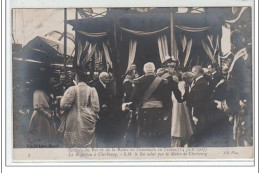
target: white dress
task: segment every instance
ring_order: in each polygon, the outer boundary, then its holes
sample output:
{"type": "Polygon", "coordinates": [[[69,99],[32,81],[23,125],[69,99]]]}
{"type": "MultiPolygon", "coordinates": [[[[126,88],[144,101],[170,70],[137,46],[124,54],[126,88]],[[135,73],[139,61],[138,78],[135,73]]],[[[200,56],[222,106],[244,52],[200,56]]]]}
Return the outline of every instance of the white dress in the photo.
{"type": "MultiPolygon", "coordinates": [[[[178,103],[173,93],[172,96],[173,103],[172,114],[172,118],[171,135],[172,137],[185,138],[189,138],[193,133],[190,114],[189,110],[186,104],[186,101],[182,103],[178,103]]],[[[185,83],[184,81],[180,81],[178,85],[179,88],[182,94],[182,96],[185,92],[185,83]]]]}

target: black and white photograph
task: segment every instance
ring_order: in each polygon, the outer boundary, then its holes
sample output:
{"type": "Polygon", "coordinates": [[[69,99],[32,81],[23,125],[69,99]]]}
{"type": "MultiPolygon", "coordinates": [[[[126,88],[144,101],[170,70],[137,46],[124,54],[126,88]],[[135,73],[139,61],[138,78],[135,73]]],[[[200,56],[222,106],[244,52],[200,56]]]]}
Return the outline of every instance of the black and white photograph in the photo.
{"type": "MultiPolygon", "coordinates": [[[[111,8],[48,8],[44,9],[28,8],[13,8],[11,13],[12,59],[12,144],[14,149],[76,149],[88,149],[100,151],[104,149],[117,149],[111,151],[125,151],[133,149],[140,151],[152,151],[156,149],[167,151],[188,151],[189,156],[201,158],[200,152],[206,154],[206,149],[219,148],[229,148],[241,150],[249,149],[246,156],[231,156],[238,159],[242,158],[253,159],[254,144],[253,79],[254,54],[253,31],[253,15],[251,6],[229,6],[225,7],[143,7],[111,8]]],[[[103,155],[116,159],[117,155],[110,152],[103,155]]]]}

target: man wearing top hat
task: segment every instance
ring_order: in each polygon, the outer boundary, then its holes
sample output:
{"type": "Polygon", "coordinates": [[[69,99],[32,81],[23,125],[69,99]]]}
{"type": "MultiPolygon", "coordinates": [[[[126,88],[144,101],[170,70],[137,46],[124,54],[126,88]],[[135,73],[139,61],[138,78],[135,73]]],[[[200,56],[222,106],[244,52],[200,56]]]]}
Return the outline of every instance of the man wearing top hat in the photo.
{"type": "Polygon", "coordinates": [[[168,112],[169,113],[172,106],[171,98],[169,94],[167,84],[167,80],[160,77],[156,77],[155,72],[155,67],[153,63],[149,62],[144,65],[144,76],[141,77],[135,80],[134,92],[132,100],[131,109],[136,108],[138,119],[137,117],[138,126],[136,138],[136,143],[137,147],[170,147],[170,134],[167,132],[170,131],[169,124],[170,124],[168,112]]]}

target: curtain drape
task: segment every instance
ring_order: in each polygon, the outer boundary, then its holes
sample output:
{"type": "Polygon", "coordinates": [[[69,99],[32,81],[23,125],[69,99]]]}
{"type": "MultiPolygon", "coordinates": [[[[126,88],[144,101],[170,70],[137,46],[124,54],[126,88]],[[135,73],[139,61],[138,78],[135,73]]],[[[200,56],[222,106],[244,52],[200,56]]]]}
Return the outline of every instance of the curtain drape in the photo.
{"type": "Polygon", "coordinates": [[[83,50],[82,49],[82,44],[80,39],[77,39],[77,43],[76,41],[77,45],[77,55],[76,60],[78,67],[80,64],[80,58],[83,50]]]}
{"type": "MultiPolygon", "coordinates": [[[[111,68],[113,68],[113,66],[109,53],[109,47],[108,42],[103,41],[100,46],[97,46],[97,43],[90,43],[87,41],[83,41],[79,39],[78,38],[76,42],[77,44],[77,51],[76,60],[77,66],[85,66],[91,59],[94,55],[95,62],[98,61],[102,61],[102,57],[104,57],[106,62],[106,67],[108,71],[111,68]]],[[[133,56],[135,55],[130,55],[133,56]]]]}
{"type": "Polygon", "coordinates": [[[167,39],[166,35],[165,35],[158,37],[158,41],[159,53],[162,64],[166,59],[164,58],[167,56],[169,56],[168,50],[168,46],[167,39]]]}
{"type": "Polygon", "coordinates": [[[240,18],[243,13],[248,7],[242,7],[239,13],[235,19],[231,20],[227,20],[224,22],[232,24],[233,23],[237,22],[240,18]]]}
{"type": "Polygon", "coordinates": [[[219,48],[219,35],[216,35],[214,39],[213,35],[209,35],[207,36],[208,40],[207,42],[210,43],[208,44],[207,45],[206,41],[202,40],[201,43],[202,41],[202,45],[209,58],[210,58],[213,63],[217,61],[215,59],[217,51],[219,48]],[[214,41],[215,39],[215,43],[214,45],[214,41]]]}
{"type": "Polygon", "coordinates": [[[183,66],[184,65],[185,68],[189,59],[192,46],[192,38],[191,38],[186,45],[186,50],[185,48],[186,52],[184,62],[183,66]]]}
{"type": "Polygon", "coordinates": [[[187,44],[187,40],[185,35],[181,35],[180,37],[182,46],[182,51],[184,52],[187,44]]]}
{"type": "Polygon", "coordinates": [[[128,64],[127,71],[129,69],[131,65],[134,61],[136,52],[137,42],[136,40],[130,39],[129,42],[129,55],[128,64]]]}
{"type": "Polygon", "coordinates": [[[110,57],[107,44],[109,44],[104,42],[103,43],[102,42],[103,46],[105,57],[107,67],[107,71],[111,68],[113,68],[113,65],[111,60],[110,57]]]}
{"type": "Polygon", "coordinates": [[[98,37],[102,37],[107,35],[107,33],[106,32],[96,33],[90,33],[83,31],[78,31],[76,32],[80,33],[85,36],[92,37],[96,37],[94,38],[98,37]]]}
{"type": "Polygon", "coordinates": [[[96,43],[92,44],[90,42],[90,46],[88,47],[88,51],[86,56],[84,58],[81,64],[84,65],[86,65],[91,59],[91,58],[96,50],[97,43],[96,45],[96,43]]]}
{"type": "Polygon", "coordinates": [[[205,43],[206,42],[202,40],[202,44],[204,49],[208,56],[211,60],[213,62],[214,61],[214,57],[213,53],[210,49],[210,47],[205,43]]]}
{"type": "Polygon", "coordinates": [[[184,26],[176,25],[174,26],[182,30],[189,32],[198,32],[205,31],[211,28],[210,26],[206,27],[194,28],[196,27],[190,27],[184,26]]]}
{"type": "Polygon", "coordinates": [[[162,28],[162,29],[150,32],[141,31],[126,29],[128,28],[121,27],[121,29],[129,33],[136,35],[143,36],[147,36],[159,33],[160,32],[167,30],[169,27],[168,26],[164,28],[162,28]]]}
{"type": "Polygon", "coordinates": [[[82,42],[83,41],[79,39],[78,38],[76,43],[77,45],[77,49],[76,62],[78,66],[81,65],[82,61],[84,61],[84,59],[87,55],[89,50],[89,47],[91,47],[91,44],[90,43],[86,41],[82,42]]]}
{"type": "Polygon", "coordinates": [[[225,55],[231,51],[231,29],[224,26],[222,26],[222,30],[221,45],[221,49],[222,55],[225,55]]]}

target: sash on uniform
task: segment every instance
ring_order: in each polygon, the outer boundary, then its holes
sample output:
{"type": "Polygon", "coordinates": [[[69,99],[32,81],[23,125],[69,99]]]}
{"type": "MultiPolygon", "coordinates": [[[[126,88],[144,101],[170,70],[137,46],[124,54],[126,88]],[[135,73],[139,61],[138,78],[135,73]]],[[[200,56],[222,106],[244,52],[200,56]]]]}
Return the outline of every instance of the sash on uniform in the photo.
{"type": "Polygon", "coordinates": [[[142,98],[139,106],[141,107],[145,102],[149,100],[149,99],[157,88],[163,79],[164,78],[156,77],[150,86],[146,91],[144,94],[143,98],[142,98]]]}
{"type": "Polygon", "coordinates": [[[169,77],[170,76],[172,76],[168,73],[166,73],[162,75],[161,78],[165,79],[169,77]]]}

